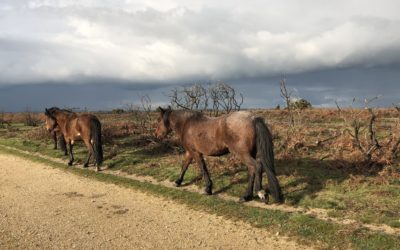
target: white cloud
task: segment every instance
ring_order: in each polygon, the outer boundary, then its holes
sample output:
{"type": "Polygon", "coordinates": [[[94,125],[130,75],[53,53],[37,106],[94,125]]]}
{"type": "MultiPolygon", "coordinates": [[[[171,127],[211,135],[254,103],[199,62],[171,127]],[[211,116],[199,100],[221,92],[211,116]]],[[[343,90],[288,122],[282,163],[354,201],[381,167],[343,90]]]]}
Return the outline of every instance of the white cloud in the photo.
{"type": "Polygon", "coordinates": [[[372,67],[400,62],[400,17],[397,12],[400,6],[398,1],[343,1],[260,1],[245,2],[240,1],[186,1],[86,0],[81,1],[51,0],[12,1],[4,0],[0,5],[0,83],[41,81],[46,80],[66,80],[80,76],[117,78],[141,81],[169,81],[199,77],[214,79],[229,79],[311,71],[344,67],[372,67]]]}

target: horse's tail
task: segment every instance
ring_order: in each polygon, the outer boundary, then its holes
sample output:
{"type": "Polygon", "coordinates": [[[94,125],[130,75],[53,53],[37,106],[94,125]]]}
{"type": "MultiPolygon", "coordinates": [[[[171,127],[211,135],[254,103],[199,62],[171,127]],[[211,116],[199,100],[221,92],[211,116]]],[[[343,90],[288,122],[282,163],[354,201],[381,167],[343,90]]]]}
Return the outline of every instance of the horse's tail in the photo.
{"type": "MultiPolygon", "coordinates": [[[[280,203],[283,202],[283,195],[278,180],[276,176],[274,164],[274,155],[273,146],[272,135],[269,130],[265,123],[263,118],[257,117],[255,118],[256,136],[256,143],[257,151],[260,156],[262,168],[266,173],[268,178],[268,184],[269,190],[276,202],[280,203]]],[[[261,170],[258,174],[262,174],[261,170]]]]}
{"type": "Polygon", "coordinates": [[[91,124],[91,137],[94,153],[95,159],[96,161],[96,165],[99,166],[102,164],[103,160],[103,151],[102,147],[101,130],[101,124],[99,120],[97,119],[92,119],[91,124]]]}

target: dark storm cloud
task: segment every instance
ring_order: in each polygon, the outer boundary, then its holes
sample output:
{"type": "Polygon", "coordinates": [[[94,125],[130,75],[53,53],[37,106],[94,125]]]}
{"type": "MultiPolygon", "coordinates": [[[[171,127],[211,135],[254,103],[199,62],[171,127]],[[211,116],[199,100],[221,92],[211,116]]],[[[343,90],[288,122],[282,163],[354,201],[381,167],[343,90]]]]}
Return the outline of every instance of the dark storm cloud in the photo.
{"type": "Polygon", "coordinates": [[[151,93],[153,98],[153,105],[163,105],[166,101],[159,103],[156,99],[165,99],[162,93],[167,91],[163,86],[151,85],[135,85],[123,83],[107,82],[88,82],[78,84],[64,83],[56,83],[28,84],[0,86],[0,111],[7,111],[14,112],[23,111],[29,108],[32,111],[40,112],[49,107],[54,106],[70,108],[77,108],[81,109],[86,108],[90,110],[110,110],[114,108],[127,108],[127,105],[140,105],[140,96],[151,93]]]}
{"type": "MultiPolygon", "coordinates": [[[[125,108],[129,104],[140,105],[140,96],[147,94],[151,97],[154,107],[168,104],[168,94],[171,88],[179,85],[152,84],[146,83],[132,83],[110,79],[107,81],[103,79],[88,79],[80,84],[72,83],[58,83],[11,85],[0,87],[0,110],[15,111],[23,111],[28,107],[36,111],[41,111],[50,106],[87,108],[91,110],[109,110],[115,108],[125,108]]],[[[400,71],[400,65],[393,65],[389,67],[382,67],[366,69],[339,69],[286,75],[288,89],[293,90],[293,97],[308,99],[315,107],[335,107],[335,100],[343,107],[362,107],[365,98],[369,99],[377,96],[381,96],[371,104],[375,107],[385,107],[400,103],[399,87],[400,71]],[[357,101],[353,104],[353,98],[357,101]]],[[[279,84],[280,76],[239,79],[229,82],[245,97],[244,108],[258,108],[273,107],[284,104],[280,96],[279,84]]]]}

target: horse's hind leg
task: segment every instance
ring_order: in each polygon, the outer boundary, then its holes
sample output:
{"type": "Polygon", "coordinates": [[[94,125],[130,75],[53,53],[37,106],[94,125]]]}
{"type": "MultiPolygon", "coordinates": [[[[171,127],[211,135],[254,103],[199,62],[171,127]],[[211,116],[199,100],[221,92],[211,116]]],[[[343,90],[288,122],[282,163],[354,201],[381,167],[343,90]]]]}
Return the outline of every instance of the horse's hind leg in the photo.
{"type": "Polygon", "coordinates": [[[262,165],[257,163],[256,168],[256,172],[254,188],[255,193],[259,196],[260,199],[266,203],[268,203],[269,199],[268,193],[262,189],[262,173],[263,175],[262,165]]]}
{"type": "Polygon", "coordinates": [[[201,170],[203,175],[203,179],[207,180],[206,181],[206,183],[205,194],[210,195],[212,195],[212,186],[213,184],[210,178],[210,177],[206,164],[202,155],[198,153],[196,153],[195,152],[194,157],[199,166],[201,170]]]}
{"type": "Polygon", "coordinates": [[[93,154],[93,147],[90,142],[89,140],[85,139],[84,142],[88,150],[88,153],[87,158],[83,166],[86,168],[87,167],[88,167],[90,159],[93,154]]]}
{"type": "Polygon", "coordinates": [[[89,166],[89,162],[92,154],[89,150],[87,157],[87,158],[83,166],[85,168],[87,168],[89,166]]]}
{"type": "Polygon", "coordinates": [[[70,159],[68,163],[69,166],[72,166],[74,160],[73,153],[73,141],[69,140],[68,144],[69,148],[69,153],[70,159]]]}
{"type": "Polygon", "coordinates": [[[188,151],[186,151],[184,162],[183,162],[179,178],[175,181],[176,186],[178,187],[182,184],[184,177],[185,174],[187,170],[189,165],[190,165],[193,159],[192,154],[188,151]]]}
{"type": "MultiPolygon", "coordinates": [[[[243,163],[247,166],[248,170],[248,185],[245,194],[241,197],[239,201],[242,202],[248,201],[252,199],[253,199],[253,189],[256,176],[257,168],[257,163],[255,159],[249,155],[245,155],[245,156],[238,154],[235,155],[241,156],[240,157],[243,163]]],[[[258,184],[260,180],[258,178],[257,182],[258,184]]]]}

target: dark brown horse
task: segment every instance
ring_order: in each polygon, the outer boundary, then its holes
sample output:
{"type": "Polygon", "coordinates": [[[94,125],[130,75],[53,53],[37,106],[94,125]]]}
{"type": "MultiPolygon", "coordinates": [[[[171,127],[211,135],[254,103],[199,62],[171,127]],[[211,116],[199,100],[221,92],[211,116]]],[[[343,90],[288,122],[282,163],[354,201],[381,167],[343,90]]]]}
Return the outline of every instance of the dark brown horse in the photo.
{"type": "Polygon", "coordinates": [[[96,116],[89,114],[78,114],[54,107],[45,110],[46,120],[46,129],[51,132],[58,127],[68,145],[70,158],[68,165],[72,165],[74,160],[73,151],[73,145],[75,140],[79,139],[83,140],[88,150],[88,155],[83,167],[88,167],[91,156],[94,155],[96,164],[96,171],[100,170],[100,166],[103,160],[103,154],[101,138],[101,125],[96,116]]]}
{"type": "Polygon", "coordinates": [[[205,194],[212,194],[212,183],[203,156],[220,156],[232,152],[248,167],[248,187],[243,197],[239,201],[247,201],[253,199],[253,187],[258,196],[267,203],[268,201],[268,195],[262,188],[262,174],[264,170],[268,176],[269,191],[277,202],[283,202],[283,197],[279,183],[276,177],[274,166],[274,157],[272,140],[272,136],[263,119],[259,117],[254,117],[248,112],[236,112],[215,118],[208,117],[199,112],[165,109],[159,108],[160,114],[155,134],[160,139],[164,138],[169,132],[174,131],[177,135],[182,145],[186,150],[184,162],[181,171],[180,176],[175,182],[177,186],[181,186],[186,170],[194,159],[199,166],[206,181],[205,194]],[[258,152],[261,160],[260,164],[255,160],[258,152]]]}

